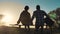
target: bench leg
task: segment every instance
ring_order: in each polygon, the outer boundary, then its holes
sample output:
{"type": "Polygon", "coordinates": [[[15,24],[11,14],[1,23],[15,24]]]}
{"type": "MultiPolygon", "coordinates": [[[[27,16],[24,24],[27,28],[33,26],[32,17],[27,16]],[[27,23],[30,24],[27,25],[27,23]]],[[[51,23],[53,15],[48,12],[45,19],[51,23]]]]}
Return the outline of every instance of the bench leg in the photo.
{"type": "Polygon", "coordinates": [[[21,25],[19,25],[19,28],[21,28],[21,25]]]}

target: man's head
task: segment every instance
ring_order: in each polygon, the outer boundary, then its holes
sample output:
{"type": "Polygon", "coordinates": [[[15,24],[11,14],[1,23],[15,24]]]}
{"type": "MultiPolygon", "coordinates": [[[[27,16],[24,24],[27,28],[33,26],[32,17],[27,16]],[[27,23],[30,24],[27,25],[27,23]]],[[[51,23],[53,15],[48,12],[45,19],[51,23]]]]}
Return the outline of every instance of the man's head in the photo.
{"type": "Polygon", "coordinates": [[[28,10],[29,8],[29,6],[25,6],[25,8],[23,9],[28,10]]]}
{"type": "Polygon", "coordinates": [[[36,8],[38,10],[40,10],[40,5],[37,5],[36,8]]]}

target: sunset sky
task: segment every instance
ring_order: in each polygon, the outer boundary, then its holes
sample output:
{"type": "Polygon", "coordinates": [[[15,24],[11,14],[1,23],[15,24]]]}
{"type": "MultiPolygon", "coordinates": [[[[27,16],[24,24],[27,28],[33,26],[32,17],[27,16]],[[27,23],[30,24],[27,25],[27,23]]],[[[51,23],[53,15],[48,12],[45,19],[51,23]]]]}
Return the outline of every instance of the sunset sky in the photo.
{"type": "Polygon", "coordinates": [[[36,5],[40,5],[42,10],[43,10],[47,13],[48,13],[53,10],[59,7],[60,7],[60,0],[0,0],[0,14],[4,15],[3,19],[1,20],[7,23],[8,24],[12,24],[16,23],[19,17],[20,13],[24,10],[24,6],[27,5],[30,7],[29,11],[31,15],[32,15],[32,14],[36,7],[36,5]]]}

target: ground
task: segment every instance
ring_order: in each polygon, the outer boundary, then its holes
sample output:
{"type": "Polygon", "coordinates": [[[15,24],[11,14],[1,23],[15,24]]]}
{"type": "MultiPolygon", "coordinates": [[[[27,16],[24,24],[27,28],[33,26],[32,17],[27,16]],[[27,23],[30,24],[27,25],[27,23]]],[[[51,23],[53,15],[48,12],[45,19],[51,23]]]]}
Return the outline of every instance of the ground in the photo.
{"type": "MultiPolygon", "coordinates": [[[[41,33],[40,30],[37,32],[33,29],[29,29],[31,30],[29,31],[23,28],[13,27],[1,26],[0,29],[0,34],[40,34],[41,33]]],[[[43,34],[50,34],[51,33],[50,29],[44,29],[43,34]]],[[[60,34],[60,33],[59,29],[54,29],[52,32],[52,34],[60,34]]]]}

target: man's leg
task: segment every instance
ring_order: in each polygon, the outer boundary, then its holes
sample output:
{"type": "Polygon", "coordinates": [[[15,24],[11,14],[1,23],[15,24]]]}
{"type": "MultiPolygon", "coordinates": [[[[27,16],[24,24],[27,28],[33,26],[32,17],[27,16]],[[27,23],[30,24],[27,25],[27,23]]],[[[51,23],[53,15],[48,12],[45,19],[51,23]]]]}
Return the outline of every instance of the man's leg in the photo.
{"type": "Polygon", "coordinates": [[[43,34],[43,26],[41,26],[41,34],[43,34]]]}
{"type": "Polygon", "coordinates": [[[39,25],[35,25],[35,30],[38,31],[40,26],[39,25]]]}
{"type": "Polygon", "coordinates": [[[39,25],[35,25],[35,30],[34,34],[38,34],[38,31],[40,26],[39,25]]]}

